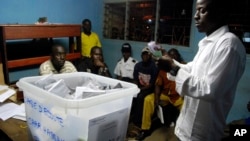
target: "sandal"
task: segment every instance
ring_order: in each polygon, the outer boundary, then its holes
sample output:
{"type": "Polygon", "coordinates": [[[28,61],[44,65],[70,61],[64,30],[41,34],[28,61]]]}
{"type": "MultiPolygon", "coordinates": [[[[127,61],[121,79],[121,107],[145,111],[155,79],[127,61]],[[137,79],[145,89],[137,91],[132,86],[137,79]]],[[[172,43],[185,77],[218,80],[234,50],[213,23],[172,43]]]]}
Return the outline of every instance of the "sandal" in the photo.
{"type": "Polygon", "coordinates": [[[138,127],[132,124],[133,125],[129,125],[127,135],[129,138],[134,138],[140,134],[141,129],[138,127]]]}

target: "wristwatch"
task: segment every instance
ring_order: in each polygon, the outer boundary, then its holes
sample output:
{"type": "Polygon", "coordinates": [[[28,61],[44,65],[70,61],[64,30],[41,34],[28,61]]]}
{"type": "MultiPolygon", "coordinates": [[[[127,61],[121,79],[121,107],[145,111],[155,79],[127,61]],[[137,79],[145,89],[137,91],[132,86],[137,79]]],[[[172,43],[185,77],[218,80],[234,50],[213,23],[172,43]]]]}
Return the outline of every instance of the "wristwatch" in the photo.
{"type": "Polygon", "coordinates": [[[105,74],[108,70],[108,68],[106,66],[103,70],[104,73],[105,71],[105,74]]]}
{"type": "Polygon", "coordinates": [[[98,74],[106,73],[108,70],[108,68],[106,66],[105,68],[101,67],[102,68],[99,68],[98,74]]]}
{"type": "Polygon", "coordinates": [[[171,69],[169,73],[173,76],[176,76],[180,68],[179,66],[175,66],[175,67],[171,69]]]}

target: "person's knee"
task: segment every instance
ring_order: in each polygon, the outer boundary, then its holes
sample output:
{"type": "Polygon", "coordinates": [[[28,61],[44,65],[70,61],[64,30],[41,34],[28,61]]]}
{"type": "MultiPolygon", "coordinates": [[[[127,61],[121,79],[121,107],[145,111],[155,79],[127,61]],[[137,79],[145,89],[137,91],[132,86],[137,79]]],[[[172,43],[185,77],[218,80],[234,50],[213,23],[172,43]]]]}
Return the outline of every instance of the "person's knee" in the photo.
{"type": "Polygon", "coordinates": [[[154,102],[154,96],[155,95],[151,94],[147,96],[146,96],[144,100],[144,102],[149,103],[154,102]]]}

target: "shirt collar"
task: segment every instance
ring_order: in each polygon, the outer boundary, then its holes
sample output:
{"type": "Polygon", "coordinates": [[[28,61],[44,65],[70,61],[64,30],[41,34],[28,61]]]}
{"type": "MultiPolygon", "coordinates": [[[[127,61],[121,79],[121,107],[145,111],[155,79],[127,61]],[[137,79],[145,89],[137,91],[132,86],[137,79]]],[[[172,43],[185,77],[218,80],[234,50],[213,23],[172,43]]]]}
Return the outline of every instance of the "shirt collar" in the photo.
{"type": "Polygon", "coordinates": [[[227,32],[229,32],[228,26],[226,25],[225,25],[221,27],[216,30],[208,36],[207,35],[204,39],[212,41],[219,39],[221,36],[227,32]]]}
{"type": "MultiPolygon", "coordinates": [[[[131,59],[132,61],[132,57],[129,57],[126,62],[130,61],[131,59]]],[[[123,58],[122,56],[122,61],[125,62],[124,56],[123,58]]]]}
{"type": "Polygon", "coordinates": [[[219,38],[227,32],[229,32],[229,29],[227,25],[223,25],[225,26],[222,26],[216,30],[208,36],[204,37],[200,42],[199,45],[211,43],[213,43],[217,42],[218,39],[221,39],[219,38]]]}
{"type": "Polygon", "coordinates": [[[213,33],[206,37],[208,41],[209,40],[214,40],[218,39],[224,34],[227,32],[229,32],[229,29],[227,25],[225,25],[221,27],[214,31],[213,33]]]}

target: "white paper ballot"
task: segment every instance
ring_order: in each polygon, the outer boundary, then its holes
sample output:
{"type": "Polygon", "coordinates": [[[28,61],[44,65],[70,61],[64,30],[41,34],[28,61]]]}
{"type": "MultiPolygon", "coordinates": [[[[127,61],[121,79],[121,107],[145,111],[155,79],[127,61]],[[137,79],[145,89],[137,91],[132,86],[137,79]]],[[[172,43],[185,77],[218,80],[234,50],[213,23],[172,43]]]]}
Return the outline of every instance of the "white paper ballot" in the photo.
{"type": "Polygon", "coordinates": [[[96,96],[102,94],[106,93],[105,92],[104,90],[97,90],[87,87],[76,87],[75,97],[74,99],[88,98],[89,97],[96,96]]]}
{"type": "Polygon", "coordinates": [[[0,102],[2,103],[3,102],[10,97],[16,93],[13,89],[7,89],[6,92],[4,89],[1,94],[0,92],[0,102]]]}
{"type": "Polygon", "coordinates": [[[159,104],[157,110],[157,115],[160,120],[163,125],[164,123],[164,117],[162,108],[159,104]]]}
{"type": "Polygon", "coordinates": [[[20,109],[19,110],[19,105],[18,105],[14,103],[3,103],[5,104],[0,104],[0,119],[2,119],[4,121],[10,118],[15,115],[17,114],[15,113],[19,113],[20,109]]]}

